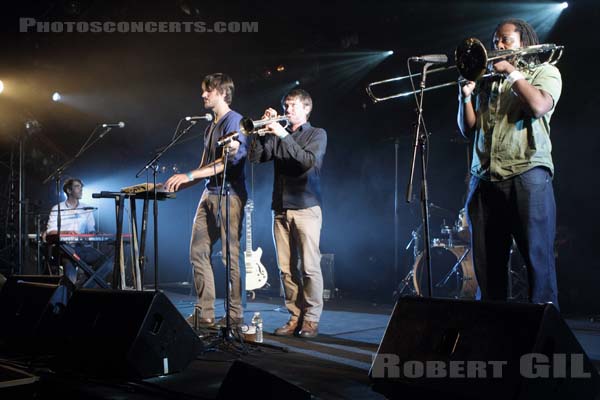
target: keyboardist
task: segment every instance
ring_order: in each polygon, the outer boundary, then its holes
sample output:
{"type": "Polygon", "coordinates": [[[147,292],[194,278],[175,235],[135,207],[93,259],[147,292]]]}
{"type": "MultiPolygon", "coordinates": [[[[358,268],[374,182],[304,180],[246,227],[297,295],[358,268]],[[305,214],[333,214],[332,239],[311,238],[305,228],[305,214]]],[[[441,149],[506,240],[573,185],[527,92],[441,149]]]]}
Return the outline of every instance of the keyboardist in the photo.
{"type": "MultiPolygon", "coordinates": [[[[61,215],[61,235],[67,233],[91,233],[95,232],[95,221],[93,211],[94,208],[86,205],[80,202],[82,197],[84,184],[80,179],[74,178],[70,178],[65,181],[63,185],[63,190],[68,198],[65,201],[60,203],[61,215]]],[[[45,235],[57,234],[58,205],[54,205],[51,210],[45,235]]]]}
{"type": "MultiPolygon", "coordinates": [[[[65,181],[63,185],[63,190],[68,198],[65,201],[60,203],[61,227],[61,236],[65,235],[76,234],[95,233],[94,207],[88,206],[80,201],[82,197],[84,184],[81,179],[71,178],[65,181]]],[[[58,205],[54,205],[51,210],[46,231],[42,236],[44,240],[51,241],[50,237],[58,234],[58,205]]],[[[80,244],[77,249],[77,253],[79,257],[89,264],[95,264],[101,256],[96,250],[89,245],[80,244]]],[[[77,283],[77,269],[69,259],[63,256],[63,271],[65,276],[74,283],[77,283]]],[[[58,262],[55,251],[54,259],[58,262]]]]}

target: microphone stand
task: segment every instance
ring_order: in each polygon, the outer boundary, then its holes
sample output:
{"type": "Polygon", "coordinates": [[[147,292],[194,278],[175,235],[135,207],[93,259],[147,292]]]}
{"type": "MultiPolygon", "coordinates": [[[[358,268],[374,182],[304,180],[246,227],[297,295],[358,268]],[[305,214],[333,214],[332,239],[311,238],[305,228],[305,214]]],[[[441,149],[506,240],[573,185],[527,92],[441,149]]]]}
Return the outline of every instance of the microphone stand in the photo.
{"type": "Polygon", "coordinates": [[[426,263],[428,282],[428,297],[432,297],[431,259],[430,252],[431,249],[428,201],[427,167],[426,162],[428,135],[425,128],[421,133],[423,117],[423,100],[426,83],[427,69],[434,64],[426,63],[423,68],[422,77],[420,84],[420,93],[417,104],[417,112],[418,120],[415,132],[413,151],[413,155],[411,161],[410,174],[407,188],[406,201],[410,204],[412,197],[412,191],[415,167],[417,156],[417,150],[420,154],[421,170],[421,192],[422,218],[424,238],[424,252],[426,263]]]}
{"type": "MultiPolygon", "coordinates": [[[[395,175],[394,182],[394,282],[398,282],[399,278],[399,270],[398,266],[399,258],[399,214],[398,177],[398,160],[399,146],[400,142],[397,136],[394,141],[394,171],[395,175]]],[[[401,293],[401,291],[397,289],[393,296],[395,297],[401,293]]]]}
{"type": "MultiPolygon", "coordinates": [[[[138,178],[144,172],[151,168],[153,173],[153,198],[154,202],[153,207],[153,230],[154,236],[153,240],[154,250],[154,290],[158,292],[158,210],[156,181],[156,177],[158,169],[158,162],[163,155],[172,147],[196,124],[196,121],[189,121],[190,125],[182,130],[180,134],[173,137],[170,143],[166,146],[151,160],[143,167],[138,171],[135,177],[138,178]]],[[[146,191],[146,196],[148,196],[148,191],[146,191]]],[[[142,283],[142,291],[143,289],[143,281],[142,283]]]]}
{"type": "Polygon", "coordinates": [[[60,166],[45,179],[41,184],[45,184],[54,178],[55,182],[57,203],[57,242],[60,246],[61,226],[60,186],[60,184],[63,172],[86,151],[94,145],[98,141],[104,137],[112,128],[110,127],[104,127],[101,125],[97,125],[75,156],[60,166]],[[99,127],[105,130],[94,140],[90,142],[99,127]]]}
{"type": "MultiPolygon", "coordinates": [[[[231,341],[233,338],[233,334],[231,326],[230,310],[231,306],[230,295],[231,267],[230,240],[230,190],[229,185],[226,181],[228,161],[230,151],[229,146],[224,146],[223,159],[224,168],[222,172],[223,176],[218,205],[216,223],[220,232],[221,224],[221,208],[223,196],[225,198],[225,247],[226,253],[225,284],[226,288],[225,293],[225,322],[226,320],[225,327],[221,329],[222,338],[226,341],[231,341]]],[[[233,288],[233,283],[231,285],[233,288]]]]}

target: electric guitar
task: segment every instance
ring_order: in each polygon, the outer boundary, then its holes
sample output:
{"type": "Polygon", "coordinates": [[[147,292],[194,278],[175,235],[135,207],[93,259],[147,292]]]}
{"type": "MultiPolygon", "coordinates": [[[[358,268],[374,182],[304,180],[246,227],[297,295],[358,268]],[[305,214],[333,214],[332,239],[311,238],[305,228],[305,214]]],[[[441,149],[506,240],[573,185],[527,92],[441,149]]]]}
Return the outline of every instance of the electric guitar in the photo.
{"type": "Polygon", "coordinates": [[[245,207],[246,219],[246,249],[244,255],[246,274],[246,290],[250,291],[261,288],[267,283],[268,275],[265,267],[261,262],[262,250],[259,246],[256,251],[252,251],[252,234],[251,215],[254,207],[252,199],[248,201],[245,207]]]}

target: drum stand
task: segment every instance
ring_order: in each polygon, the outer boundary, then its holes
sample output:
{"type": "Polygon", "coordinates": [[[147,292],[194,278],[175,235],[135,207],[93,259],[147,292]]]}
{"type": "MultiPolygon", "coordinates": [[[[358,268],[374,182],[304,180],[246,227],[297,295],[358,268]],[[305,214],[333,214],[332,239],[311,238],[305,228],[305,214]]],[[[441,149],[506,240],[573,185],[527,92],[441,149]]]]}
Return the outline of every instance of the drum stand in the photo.
{"type": "MultiPolygon", "coordinates": [[[[457,288],[461,288],[460,287],[460,276],[458,270],[462,262],[467,255],[470,251],[470,247],[466,247],[466,249],[450,271],[446,275],[442,280],[435,285],[436,288],[442,287],[446,285],[451,277],[455,274],[457,282],[457,288]]],[[[460,290],[456,298],[460,298],[460,290]]]]}
{"type": "MultiPolygon", "coordinates": [[[[523,282],[522,278],[523,274],[521,270],[527,268],[520,263],[516,268],[513,268],[514,258],[514,251],[518,249],[515,241],[513,237],[513,242],[510,249],[509,258],[507,265],[508,283],[508,295],[507,299],[510,301],[518,301],[527,300],[527,295],[523,296],[519,290],[519,285],[525,284],[526,288],[528,284],[528,281],[523,282]],[[515,286],[517,286],[517,290],[515,293],[515,286]]],[[[521,261],[518,258],[517,261],[521,261]]]]}
{"type": "Polygon", "coordinates": [[[395,298],[399,297],[403,295],[405,290],[408,288],[408,293],[406,293],[407,295],[412,296],[416,296],[417,292],[413,284],[413,278],[414,274],[413,269],[411,269],[398,285],[398,289],[395,293],[395,298]]]}

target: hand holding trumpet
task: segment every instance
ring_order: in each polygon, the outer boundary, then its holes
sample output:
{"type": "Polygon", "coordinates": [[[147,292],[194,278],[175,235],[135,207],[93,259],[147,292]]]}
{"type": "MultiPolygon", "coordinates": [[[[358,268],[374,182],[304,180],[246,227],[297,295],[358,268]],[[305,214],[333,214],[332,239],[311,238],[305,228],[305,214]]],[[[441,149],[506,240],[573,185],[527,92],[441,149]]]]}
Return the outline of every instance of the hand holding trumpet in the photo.
{"type": "MultiPolygon", "coordinates": [[[[279,137],[283,137],[288,134],[284,127],[278,122],[276,120],[265,126],[265,133],[274,135],[279,137]]],[[[262,117],[263,120],[268,119],[274,119],[278,117],[276,110],[272,108],[268,108],[264,113],[262,117]]]]}

